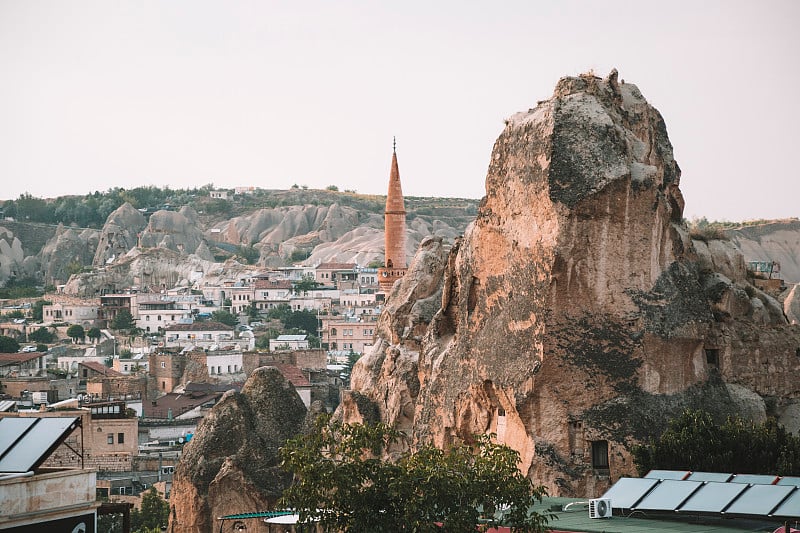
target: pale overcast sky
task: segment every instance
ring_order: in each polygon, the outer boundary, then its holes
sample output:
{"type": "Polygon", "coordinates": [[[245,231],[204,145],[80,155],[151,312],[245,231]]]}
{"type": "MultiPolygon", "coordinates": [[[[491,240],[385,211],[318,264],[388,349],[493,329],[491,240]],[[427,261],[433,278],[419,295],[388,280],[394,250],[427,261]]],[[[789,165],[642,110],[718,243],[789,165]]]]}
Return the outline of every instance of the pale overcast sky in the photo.
{"type": "Polygon", "coordinates": [[[800,1],[466,1],[210,1],[206,0],[132,1],[0,0],[0,199],[17,198],[23,191],[43,197],[146,185],[185,187],[250,185],[283,189],[295,184],[318,188],[329,186],[385,195],[394,134],[405,195],[482,197],[491,149],[505,118],[550,97],[558,78],[592,69],[603,77],[613,67],[663,113],[680,167],[687,217],[732,220],[798,216],[800,125],[800,1]]]}

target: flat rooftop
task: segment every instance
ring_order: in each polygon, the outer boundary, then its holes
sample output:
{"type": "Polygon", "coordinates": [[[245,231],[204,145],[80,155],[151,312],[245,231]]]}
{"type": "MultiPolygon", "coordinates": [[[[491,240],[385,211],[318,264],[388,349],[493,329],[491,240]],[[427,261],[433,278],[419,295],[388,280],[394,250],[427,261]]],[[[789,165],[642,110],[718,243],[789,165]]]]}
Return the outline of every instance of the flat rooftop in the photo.
{"type": "MultiPolygon", "coordinates": [[[[554,532],[617,533],[649,533],[664,532],[687,533],[721,533],[772,532],[778,527],[783,525],[783,521],[771,520],[767,517],[762,519],[722,518],[718,516],[703,516],[687,513],[647,513],[639,511],[624,515],[615,514],[612,518],[593,519],[589,517],[588,504],[581,505],[576,502],[588,502],[588,499],[546,497],[533,508],[539,512],[554,509],[553,513],[559,517],[548,522],[548,528],[554,532]],[[572,504],[567,511],[560,510],[568,504],[572,504]]],[[[792,521],[790,527],[798,528],[797,521],[792,521]]]]}

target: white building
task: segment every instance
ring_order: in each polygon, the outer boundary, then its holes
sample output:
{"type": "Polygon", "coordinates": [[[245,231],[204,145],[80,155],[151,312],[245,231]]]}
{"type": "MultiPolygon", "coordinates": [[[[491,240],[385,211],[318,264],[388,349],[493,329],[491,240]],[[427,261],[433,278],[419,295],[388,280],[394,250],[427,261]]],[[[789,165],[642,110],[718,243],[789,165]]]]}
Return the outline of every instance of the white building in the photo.
{"type": "Polygon", "coordinates": [[[301,350],[305,350],[309,349],[309,342],[306,335],[281,335],[274,339],[270,339],[270,351],[301,350]]]}
{"type": "MultiPolygon", "coordinates": [[[[185,347],[194,346],[206,349],[212,348],[239,347],[239,340],[234,338],[234,328],[218,322],[210,321],[200,321],[189,324],[173,324],[165,328],[165,345],[185,347]]],[[[249,344],[246,338],[244,343],[249,344]]]]}
{"type": "Polygon", "coordinates": [[[232,374],[243,373],[243,356],[241,351],[225,350],[208,351],[205,357],[209,375],[213,377],[217,377],[232,374]]]}

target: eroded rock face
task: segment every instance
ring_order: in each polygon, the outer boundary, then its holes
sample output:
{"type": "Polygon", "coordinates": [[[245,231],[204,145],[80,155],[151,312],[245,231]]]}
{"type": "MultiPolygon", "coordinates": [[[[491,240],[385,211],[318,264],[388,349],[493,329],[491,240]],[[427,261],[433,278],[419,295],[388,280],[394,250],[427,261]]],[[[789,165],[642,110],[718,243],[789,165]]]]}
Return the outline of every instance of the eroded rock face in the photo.
{"type": "Polygon", "coordinates": [[[41,250],[40,259],[44,269],[44,280],[49,284],[56,285],[64,283],[68,280],[71,274],[71,269],[91,265],[94,258],[93,252],[96,248],[100,237],[99,232],[91,229],[77,230],[59,225],[54,237],[49,240],[41,250]]]}
{"type": "Polygon", "coordinates": [[[109,215],[100,234],[93,261],[94,266],[99,267],[115,261],[123,256],[138,245],[138,234],[148,225],[145,217],[129,203],[126,202],[109,215]]]}
{"type": "Polygon", "coordinates": [[[598,496],[619,476],[635,474],[628,446],[664,429],[667,419],[686,407],[703,407],[720,416],[741,411],[758,419],[765,411],[748,391],[761,397],[797,394],[790,382],[799,365],[793,346],[800,346],[800,331],[787,325],[777,301],[746,283],[741,254],[729,243],[712,241],[697,250],[682,222],[683,201],[679,187],[680,172],[661,115],[647,103],[635,86],[618,81],[615,71],[604,80],[588,75],[560,79],[552,98],[525,113],[514,115],[496,142],[477,219],[450,253],[441,281],[408,279],[402,292],[392,291],[373,350],[355,366],[352,392],[338,412],[347,421],[361,420],[370,413],[407,430],[415,443],[431,441],[440,446],[489,431],[521,453],[523,471],[557,495],[598,496]],[[423,283],[427,296],[442,290],[441,304],[432,319],[409,320],[416,285],[423,283]],[[608,466],[593,464],[592,451],[608,445],[608,466]]]}
{"type": "Polygon", "coordinates": [[[169,249],[184,254],[193,254],[197,251],[204,239],[203,233],[199,227],[197,213],[190,207],[185,206],[178,212],[162,210],[152,214],[146,227],[139,237],[139,246],[143,248],[150,248],[157,247],[169,249]]]}
{"type": "Polygon", "coordinates": [[[290,480],[278,467],[278,449],[286,440],[299,434],[305,426],[306,408],[293,387],[275,367],[263,367],[255,370],[240,392],[228,391],[200,424],[192,440],[185,448],[174,477],[171,499],[170,531],[199,533],[217,530],[217,517],[232,514],[252,512],[271,508],[290,480]]]}
{"type": "Polygon", "coordinates": [[[800,220],[792,219],[793,220],[775,221],[728,230],[726,233],[731,239],[742,251],[746,259],[752,261],[776,261],[780,263],[781,267],[780,277],[790,284],[800,283],[800,220]]]}
{"type": "Polygon", "coordinates": [[[12,231],[4,227],[0,227],[0,284],[4,284],[11,277],[19,275],[23,273],[23,261],[25,257],[22,244],[12,231]]]}
{"type": "Polygon", "coordinates": [[[196,255],[186,255],[164,248],[155,248],[143,249],[135,248],[102,270],[91,273],[85,273],[72,276],[65,286],[64,293],[82,297],[95,297],[103,292],[112,293],[131,287],[137,287],[143,291],[158,292],[163,288],[179,286],[189,286],[192,280],[207,280],[210,284],[219,283],[224,279],[239,279],[252,275],[257,271],[256,267],[242,265],[234,261],[218,263],[202,259],[196,255]]]}

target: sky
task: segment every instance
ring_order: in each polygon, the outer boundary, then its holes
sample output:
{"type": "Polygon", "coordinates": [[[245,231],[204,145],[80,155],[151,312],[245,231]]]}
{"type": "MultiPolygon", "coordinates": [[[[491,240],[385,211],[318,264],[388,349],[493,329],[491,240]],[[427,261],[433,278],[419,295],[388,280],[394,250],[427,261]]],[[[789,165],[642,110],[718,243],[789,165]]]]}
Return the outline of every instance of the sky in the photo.
{"type": "Polygon", "coordinates": [[[794,155],[800,150],[800,28],[800,2],[792,0],[550,1],[338,1],[83,0],[0,0],[0,199],[13,199],[24,193],[45,197],[150,185],[175,188],[252,186],[282,190],[295,185],[324,188],[330,185],[367,194],[386,194],[394,135],[404,193],[408,196],[482,197],[492,146],[508,117],[550,97],[559,78],[591,70],[603,77],[614,67],[627,83],[634,83],[663,116],[682,172],[681,187],[686,203],[684,217],[734,221],[799,216],[800,177],[794,155]]]}

